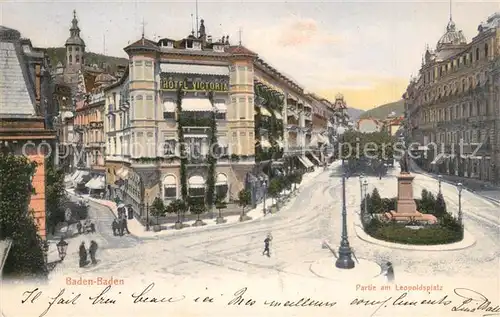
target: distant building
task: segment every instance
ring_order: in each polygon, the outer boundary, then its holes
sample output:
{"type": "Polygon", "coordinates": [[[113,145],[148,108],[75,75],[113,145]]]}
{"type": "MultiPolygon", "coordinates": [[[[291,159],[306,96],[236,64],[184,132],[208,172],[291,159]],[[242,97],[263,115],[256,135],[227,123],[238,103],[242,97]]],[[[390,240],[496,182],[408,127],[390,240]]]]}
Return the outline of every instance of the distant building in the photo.
{"type": "Polygon", "coordinates": [[[366,133],[380,132],[381,131],[383,127],[383,123],[379,120],[378,120],[371,118],[366,118],[364,119],[359,119],[357,123],[357,129],[359,132],[366,133]]]}
{"type": "Polygon", "coordinates": [[[35,222],[38,228],[38,232],[44,240],[46,236],[46,202],[45,198],[46,176],[45,169],[46,159],[50,153],[49,148],[54,145],[56,134],[51,127],[54,110],[52,96],[52,88],[48,59],[44,50],[33,47],[28,39],[22,39],[20,33],[16,30],[0,26],[0,142],[0,149],[18,155],[25,155],[31,160],[38,164],[32,183],[36,193],[31,196],[30,207],[34,212],[35,222]]]}

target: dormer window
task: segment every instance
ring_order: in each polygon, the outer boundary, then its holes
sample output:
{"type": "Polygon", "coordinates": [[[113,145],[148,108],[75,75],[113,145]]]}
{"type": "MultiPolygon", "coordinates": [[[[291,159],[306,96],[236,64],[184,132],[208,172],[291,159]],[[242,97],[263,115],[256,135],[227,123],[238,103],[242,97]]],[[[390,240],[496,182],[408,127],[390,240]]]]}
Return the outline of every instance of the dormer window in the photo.
{"type": "Polygon", "coordinates": [[[27,53],[31,52],[31,47],[28,45],[23,45],[23,50],[26,54],[27,53]]]}
{"type": "Polygon", "coordinates": [[[223,45],[214,45],[213,48],[214,51],[217,52],[223,52],[224,50],[224,49],[223,45]]]}

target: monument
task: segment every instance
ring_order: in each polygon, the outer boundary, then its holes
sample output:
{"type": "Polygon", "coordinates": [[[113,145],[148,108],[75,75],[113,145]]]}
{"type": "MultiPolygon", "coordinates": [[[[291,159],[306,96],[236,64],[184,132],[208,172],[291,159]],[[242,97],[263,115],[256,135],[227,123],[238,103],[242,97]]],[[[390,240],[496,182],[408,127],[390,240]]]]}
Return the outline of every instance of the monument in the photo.
{"type": "Polygon", "coordinates": [[[414,177],[409,171],[409,163],[408,152],[405,151],[400,162],[401,169],[400,173],[397,177],[398,183],[398,189],[396,211],[391,211],[385,214],[385,217],[389,220],[402,221],[407,222],[414,221],[419,222],[436,223],[437,221],[435,216],[428,214],[423,214],[418,211],[413,195],[413,188],[412,184],[414,177]]]}

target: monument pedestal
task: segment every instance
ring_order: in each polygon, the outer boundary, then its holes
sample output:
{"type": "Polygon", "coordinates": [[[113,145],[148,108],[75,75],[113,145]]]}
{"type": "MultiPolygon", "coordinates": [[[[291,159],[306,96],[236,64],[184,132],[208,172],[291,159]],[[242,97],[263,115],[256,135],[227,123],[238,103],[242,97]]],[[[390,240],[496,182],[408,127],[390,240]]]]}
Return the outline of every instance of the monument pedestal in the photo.
{"type": "Polygon", "coordinates": [[[391,211],[383,215],[389,220],[408,222],[413,220],[418,221],[432,223],[436,223],[437,221],[436,216],[429,214],[423,214],[417,211],[416,203],[415,203],[413,195],[413,188],[412,184],[414,176],[407,172],[402,172],[397,176],[398,182],[397,211],[391,211]]]}

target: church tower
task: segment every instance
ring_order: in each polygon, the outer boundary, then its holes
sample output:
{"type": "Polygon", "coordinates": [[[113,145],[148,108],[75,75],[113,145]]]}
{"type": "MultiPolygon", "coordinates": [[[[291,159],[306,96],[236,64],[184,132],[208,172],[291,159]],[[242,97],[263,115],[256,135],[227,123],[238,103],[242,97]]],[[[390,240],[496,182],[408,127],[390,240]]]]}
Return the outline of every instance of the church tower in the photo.
{"type": "Polygon", "coordinates": [[[72,24],[70,30],[70,36],[67,40],[65,44],[66,50],[66,71],[72,72],[76,72],[81,69],[84,64],[85,43],[80,36],[80,30],[78,26],[78,21],[76,17],[76,12],[74,9],[72,24]]]}

